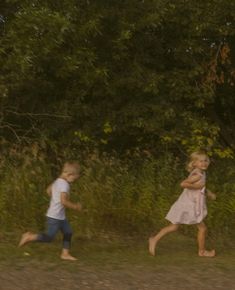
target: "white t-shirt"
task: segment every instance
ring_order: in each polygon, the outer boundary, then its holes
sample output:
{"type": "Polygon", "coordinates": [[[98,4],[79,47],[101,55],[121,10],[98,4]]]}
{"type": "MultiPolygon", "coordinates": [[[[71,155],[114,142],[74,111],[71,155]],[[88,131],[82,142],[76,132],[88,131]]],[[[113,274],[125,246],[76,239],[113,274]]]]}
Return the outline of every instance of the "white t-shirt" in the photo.
{"type": "Polygon", "coordinates": [[[51,189],[51,196],[50,205],[47,212],[46,216],[49,217],[56,219],[63,220],[66,218],[65,215],[65,209],[63,205],[61,203],[61,193],[67,193],[69,196],[70,187],[69,183],[65,180],[61,178],[57,178],[53,183],[51,189]]]}

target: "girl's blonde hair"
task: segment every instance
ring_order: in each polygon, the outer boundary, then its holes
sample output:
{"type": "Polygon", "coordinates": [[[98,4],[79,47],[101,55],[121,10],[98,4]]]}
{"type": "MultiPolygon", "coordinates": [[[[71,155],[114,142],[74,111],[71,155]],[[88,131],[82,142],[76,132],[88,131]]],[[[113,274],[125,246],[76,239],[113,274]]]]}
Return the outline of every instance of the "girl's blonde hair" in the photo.
{"type": "Polygon", "coordinates": [[[61,174],[65,176],[67,176],[71,174],[75,174],[75,175],[79,173],[80,169],[79,163],[76,161],[68,161],[64,163],[61,174]]]}
{"type": "Polygon", "coordinates": [[[189,158],[189,161],[186,167],[186,168],[190,173],[194,168],[194,162],[198,160],[199,157],[206,156],[208,159],[209,161],[209,158],[207,154],[205,153],[207,152],[201,151],[196,151],[192,153],[191,154],[189,158]]]}

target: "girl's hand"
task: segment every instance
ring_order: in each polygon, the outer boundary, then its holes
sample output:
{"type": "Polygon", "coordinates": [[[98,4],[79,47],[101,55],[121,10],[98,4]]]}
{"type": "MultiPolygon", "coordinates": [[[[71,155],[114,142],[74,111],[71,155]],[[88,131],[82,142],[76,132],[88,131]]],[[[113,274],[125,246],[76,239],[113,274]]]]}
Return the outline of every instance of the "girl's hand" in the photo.
{"type": "Polygon", "coordinates": [[[212,200],[216,200],[216,194],[212,192],[209,190],[207,190],[206,193],[208,197],[212,200]]]}
{"type": "Polygon", "coordinates": [[[202,182],[197,182],[193,184],[194,188],[197,189],[203,190],[205,187],[205,182],[201,181],[202,182]]]}
{"type": "Polygon", "coordinates": [[[201,181],[201,179],[202,175],[200,174],[193,174],[193,175],[187,178],[181,182],[180,186],[183,188],[193,189],[194,190],[201,189],[205,186],[205,182],[201,181]]]}
{"type": "Polygon", "coordinates": [[[181,182],[181,184],[180,184],[182,188],[185,188],[199,190],[197,189],[201,190],[204,186],[205,188],[205,183],[203,182],[196,182],[192,183],[187,180],[183,180],[185,181],[181,182]]]}

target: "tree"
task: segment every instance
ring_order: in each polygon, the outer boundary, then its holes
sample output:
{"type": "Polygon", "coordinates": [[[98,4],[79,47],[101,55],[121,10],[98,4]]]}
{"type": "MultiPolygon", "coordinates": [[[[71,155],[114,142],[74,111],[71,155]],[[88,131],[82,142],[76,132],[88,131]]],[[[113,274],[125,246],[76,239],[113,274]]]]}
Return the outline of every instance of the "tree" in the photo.
{"type": "Polygon", "coordinates": [[[221,155],[229,155],[235,144],[234,133],[227,125],[234,126],[233,108],[234,56],[234,32],[235,5],[229,1],[211,0],[194,2],[185,0],[173,1],[152,0],[107,1],[73,1],[63,0],[58,3],[53,1],[15,1],[4,1],[3,17],[5,24],[1,39],[0,63],[1,69],[1,97],[2,107],[0,124],[4,138],[22,137],[56,139],[61,141],[61,131],[66,142],[84,142],[91,145],[106,146],[106,148],[125,149],[132,147],[156,148],[160,151],[170,148],[174,150],[190,150],[197,146],[213,148],[221,155]]]}

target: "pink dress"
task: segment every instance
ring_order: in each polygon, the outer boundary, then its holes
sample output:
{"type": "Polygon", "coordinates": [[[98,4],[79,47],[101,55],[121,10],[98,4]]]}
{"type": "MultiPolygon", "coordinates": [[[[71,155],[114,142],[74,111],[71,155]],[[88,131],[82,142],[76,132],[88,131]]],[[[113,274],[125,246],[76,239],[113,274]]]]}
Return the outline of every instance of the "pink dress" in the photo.
{"type": "MultiPolygon", "coordinates": [[[[175,203],[171,207],[169,211],[166,216],[166,219],[170,221],[173,224],[197,224],[201,222],[205,218],[207,214],[207,210],[205,192],[205,187],[200,190],[189,189],[185,188],[175,203]]],[[[206,177],[205,172],[201,173],[198,169],[194,169],[189,175],[190,176],[196,173],[201,175],[199,182],[203,182],[205,185],[206,177]]]]}

